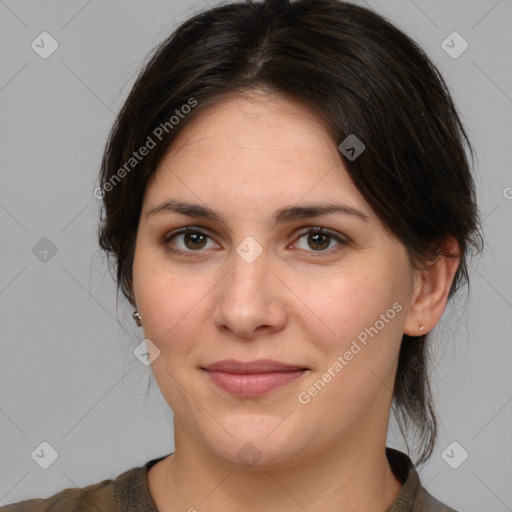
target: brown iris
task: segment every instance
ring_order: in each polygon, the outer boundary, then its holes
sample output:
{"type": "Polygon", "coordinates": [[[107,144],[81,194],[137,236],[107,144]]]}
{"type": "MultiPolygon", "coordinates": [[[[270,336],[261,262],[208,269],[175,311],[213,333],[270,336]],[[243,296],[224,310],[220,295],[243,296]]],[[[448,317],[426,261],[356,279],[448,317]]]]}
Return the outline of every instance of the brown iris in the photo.
{"type": "Polygon", "coordinates": [[[202,249],[206,244],[207,238],[204,234],[198,233],[184,233],[184,243],[186,247],[192,250],[202,249]]]}
{"type": "Polygon", "coordinates": [[[328,247],[330,240],[330,236],[326,234],[318,233],[311,233],[308,237],[308,243],[313,249],[318,250],[324,249],[328,247]],[[317,246],[316,248],[313,246],[317,246]]]}

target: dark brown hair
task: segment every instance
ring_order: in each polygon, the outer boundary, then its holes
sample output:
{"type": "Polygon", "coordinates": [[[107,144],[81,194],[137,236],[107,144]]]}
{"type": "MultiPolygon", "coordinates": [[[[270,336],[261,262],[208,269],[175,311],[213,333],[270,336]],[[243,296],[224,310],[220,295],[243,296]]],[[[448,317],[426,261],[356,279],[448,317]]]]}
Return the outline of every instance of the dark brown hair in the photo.
{"type": "MultiPolygon", "coordinates": [[[[461,259],[449,296],[468,280],[467,258],[471,247],[481,250],[481,240],[473,179],[465,149],[469,150],[473,164],[473,151],[443,78],[421,48],[385,18],[366,8],[339,0],[267,0],[262,3],[248,2],[223,5],[198,14],[188,20],[156,48],[138,77],[112,128],[103,157],[98,194],[104,200],[98,238],[101,248],[113,259],[119,291],[134,305],[131,289],[134,248],[143,197],[148,179],[179,130],[204,109],[226,95],[239,94],[256,89],[288,96],[304,103],[323,119],[337,145],[354,133],[367,147],[355,161],[340,156],[354,184],[388,229],[400,239],[407,249],[413,264],[419,267],[442,255],[442,243],[449,234],[459,242],[461,259]],[[152,146],[142,157],[135,159],[134,152],[152,146]]],[[[419,441],[419,462],[425,462],[432,452],[437,432],[427,370],[427,335],[414,338],[403,335],[394,390],[393,409],[403,434],[413,429],[419,441]]]]}

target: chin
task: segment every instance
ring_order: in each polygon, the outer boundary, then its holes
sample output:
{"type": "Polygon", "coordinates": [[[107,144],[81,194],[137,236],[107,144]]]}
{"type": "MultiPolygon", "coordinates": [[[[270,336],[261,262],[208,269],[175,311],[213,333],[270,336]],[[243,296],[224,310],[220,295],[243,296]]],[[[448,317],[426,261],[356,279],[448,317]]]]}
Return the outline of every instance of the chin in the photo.
{"type": "Polygon", "coordinates": [[[232,437],[227,435],[221,440],[211,440],[207,443],[214,454],[227,463],[243,468],[258,470],[275,470],[299,463],[304,457],[304,449],[307,444],[296,438],[284,429],[281,435],[277,435],[277,430],[272,433],[272,429],[252,429],[245,430],[239,429],[236,436],[232,437]]]}

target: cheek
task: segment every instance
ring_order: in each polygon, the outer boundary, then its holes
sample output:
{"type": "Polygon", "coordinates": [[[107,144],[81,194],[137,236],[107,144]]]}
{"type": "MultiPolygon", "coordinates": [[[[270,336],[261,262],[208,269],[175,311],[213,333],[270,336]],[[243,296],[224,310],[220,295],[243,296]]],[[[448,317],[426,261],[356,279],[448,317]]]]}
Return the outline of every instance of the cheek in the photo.
{"type": "Polygon", "coordinates": [[[151,254],[145,254],[142,250],[135,255],[133,276],[134,284],[134,290],[138,309],[142,317],[145,337],[153,341],[164,355],[170,351],[185,351],[194,340],[200,339],[205,323],[207,301],[205,295],[216,284],[213,276],[185,273],[170,268],[165,262],[165,258],[151,258],[151,254]]]}
{"type": "MultiPolygon", "coordinates": [[[[331,399],[351,409],[363,409],[380,390],[391,389],[403,328],[407,282],[398,268],[393,275],[385,260],[364,268],[370,269],[364,272],[355,268],[345,269],[336,279],[326,280],[323,284],[327,292],[321,293],[322,287],[309,286],[308,302],[315,314],[302,321],[302,328],[309,331],[309,337],[316,347],[317,354],[322,363],[319,369],[320,379],[318,374],[308,383],[316,387],[310,391],[323,395],[316,403],[327,406],[331,399]],[[324,384],[328,391],[324,392],[324,384]]],[[[303,293],[307,293],[305,285],[303,293]]]]}
{"type": "MultiPolygon", "coordinates": [[[[396,311],[391,307],[395,302],[401,300],[402,296],[399,290],[391,279],[382,279],[382,273],[376,263],[372,272],[353,267],[342,269],[336,277],[331,276],[313,281],[296,281],[296,287],[301,289],[300,296],[305,298],[305,302],[311,311],[313,323],[309,324],[318,330],[317,340],[338,350],[342,349],[366,329],[374,325],[381,315],[391,309],[389,316],[393,316],[394,321],[396,311]],[[319,335],[323,332],[324,336],[319,335]]],[[[387,322],[386,330],[391,323],[387,322]]],[[[377,327],[382,327],[380,321],[377,327]]]]}
{"type": "Polygon", "coordinates": [[[166,279],[160,275],[158,280],[153,281],[149,280],[145,283],[146,288],[139,295],[141,314],[143,319],[144,333],[158,345],[162,345],[161,350],[166,348],[165,345],[178,336],[182,339],[184,334],[184,325],[189,330],[195,326],[201,325],[193,321],[200,309],[198,291],[197,287],[183,287],[180,281],[176,279],[166,279]]]}
{"type": "Polygon", "coordinates": [[[339,425],[365,414],[377,403],[387,403],[391,398],[403,326],[403,306],[400,294],[390,283],[377,285],[373,280],[365,278],[357,279],[353,277],[331,283],[330,294],[315,294],[310,296],[320,319],[312,322],[303,321],[303,328],[309,330],[308,336],[316,347],[316,354],[321,362],[316,371],[300,390],[301,395],[296,398],[307,413],[322,415],[325,410],[330,410],[332,431],[339,431],[339,425]]]}

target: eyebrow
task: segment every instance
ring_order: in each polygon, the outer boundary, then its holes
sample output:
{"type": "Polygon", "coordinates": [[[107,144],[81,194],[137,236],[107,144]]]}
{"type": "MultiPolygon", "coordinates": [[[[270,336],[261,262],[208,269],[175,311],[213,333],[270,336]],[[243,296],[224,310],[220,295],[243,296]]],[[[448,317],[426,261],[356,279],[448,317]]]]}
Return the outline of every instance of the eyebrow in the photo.
{"type": "MultiPolygon", "coordinates": [[[[280,209],[275,212],[273,218],[276,223],[290,222],[295,220],[321,216],[336,213],[353,216],[361,219],[367,222],[370,220],[368,216],[362,212],[354,208],[343,204],[328,203],[324,204],[314,204],[302,206],[291,206],[280,209]]],[[[176,213],[195,218],[200,218],[225,224],[227,224],[222,214],[216,210],[199,204],[183,202],[169,199],[154,207],[146,213],[146,218],[161,213],[176,213]]]]}

